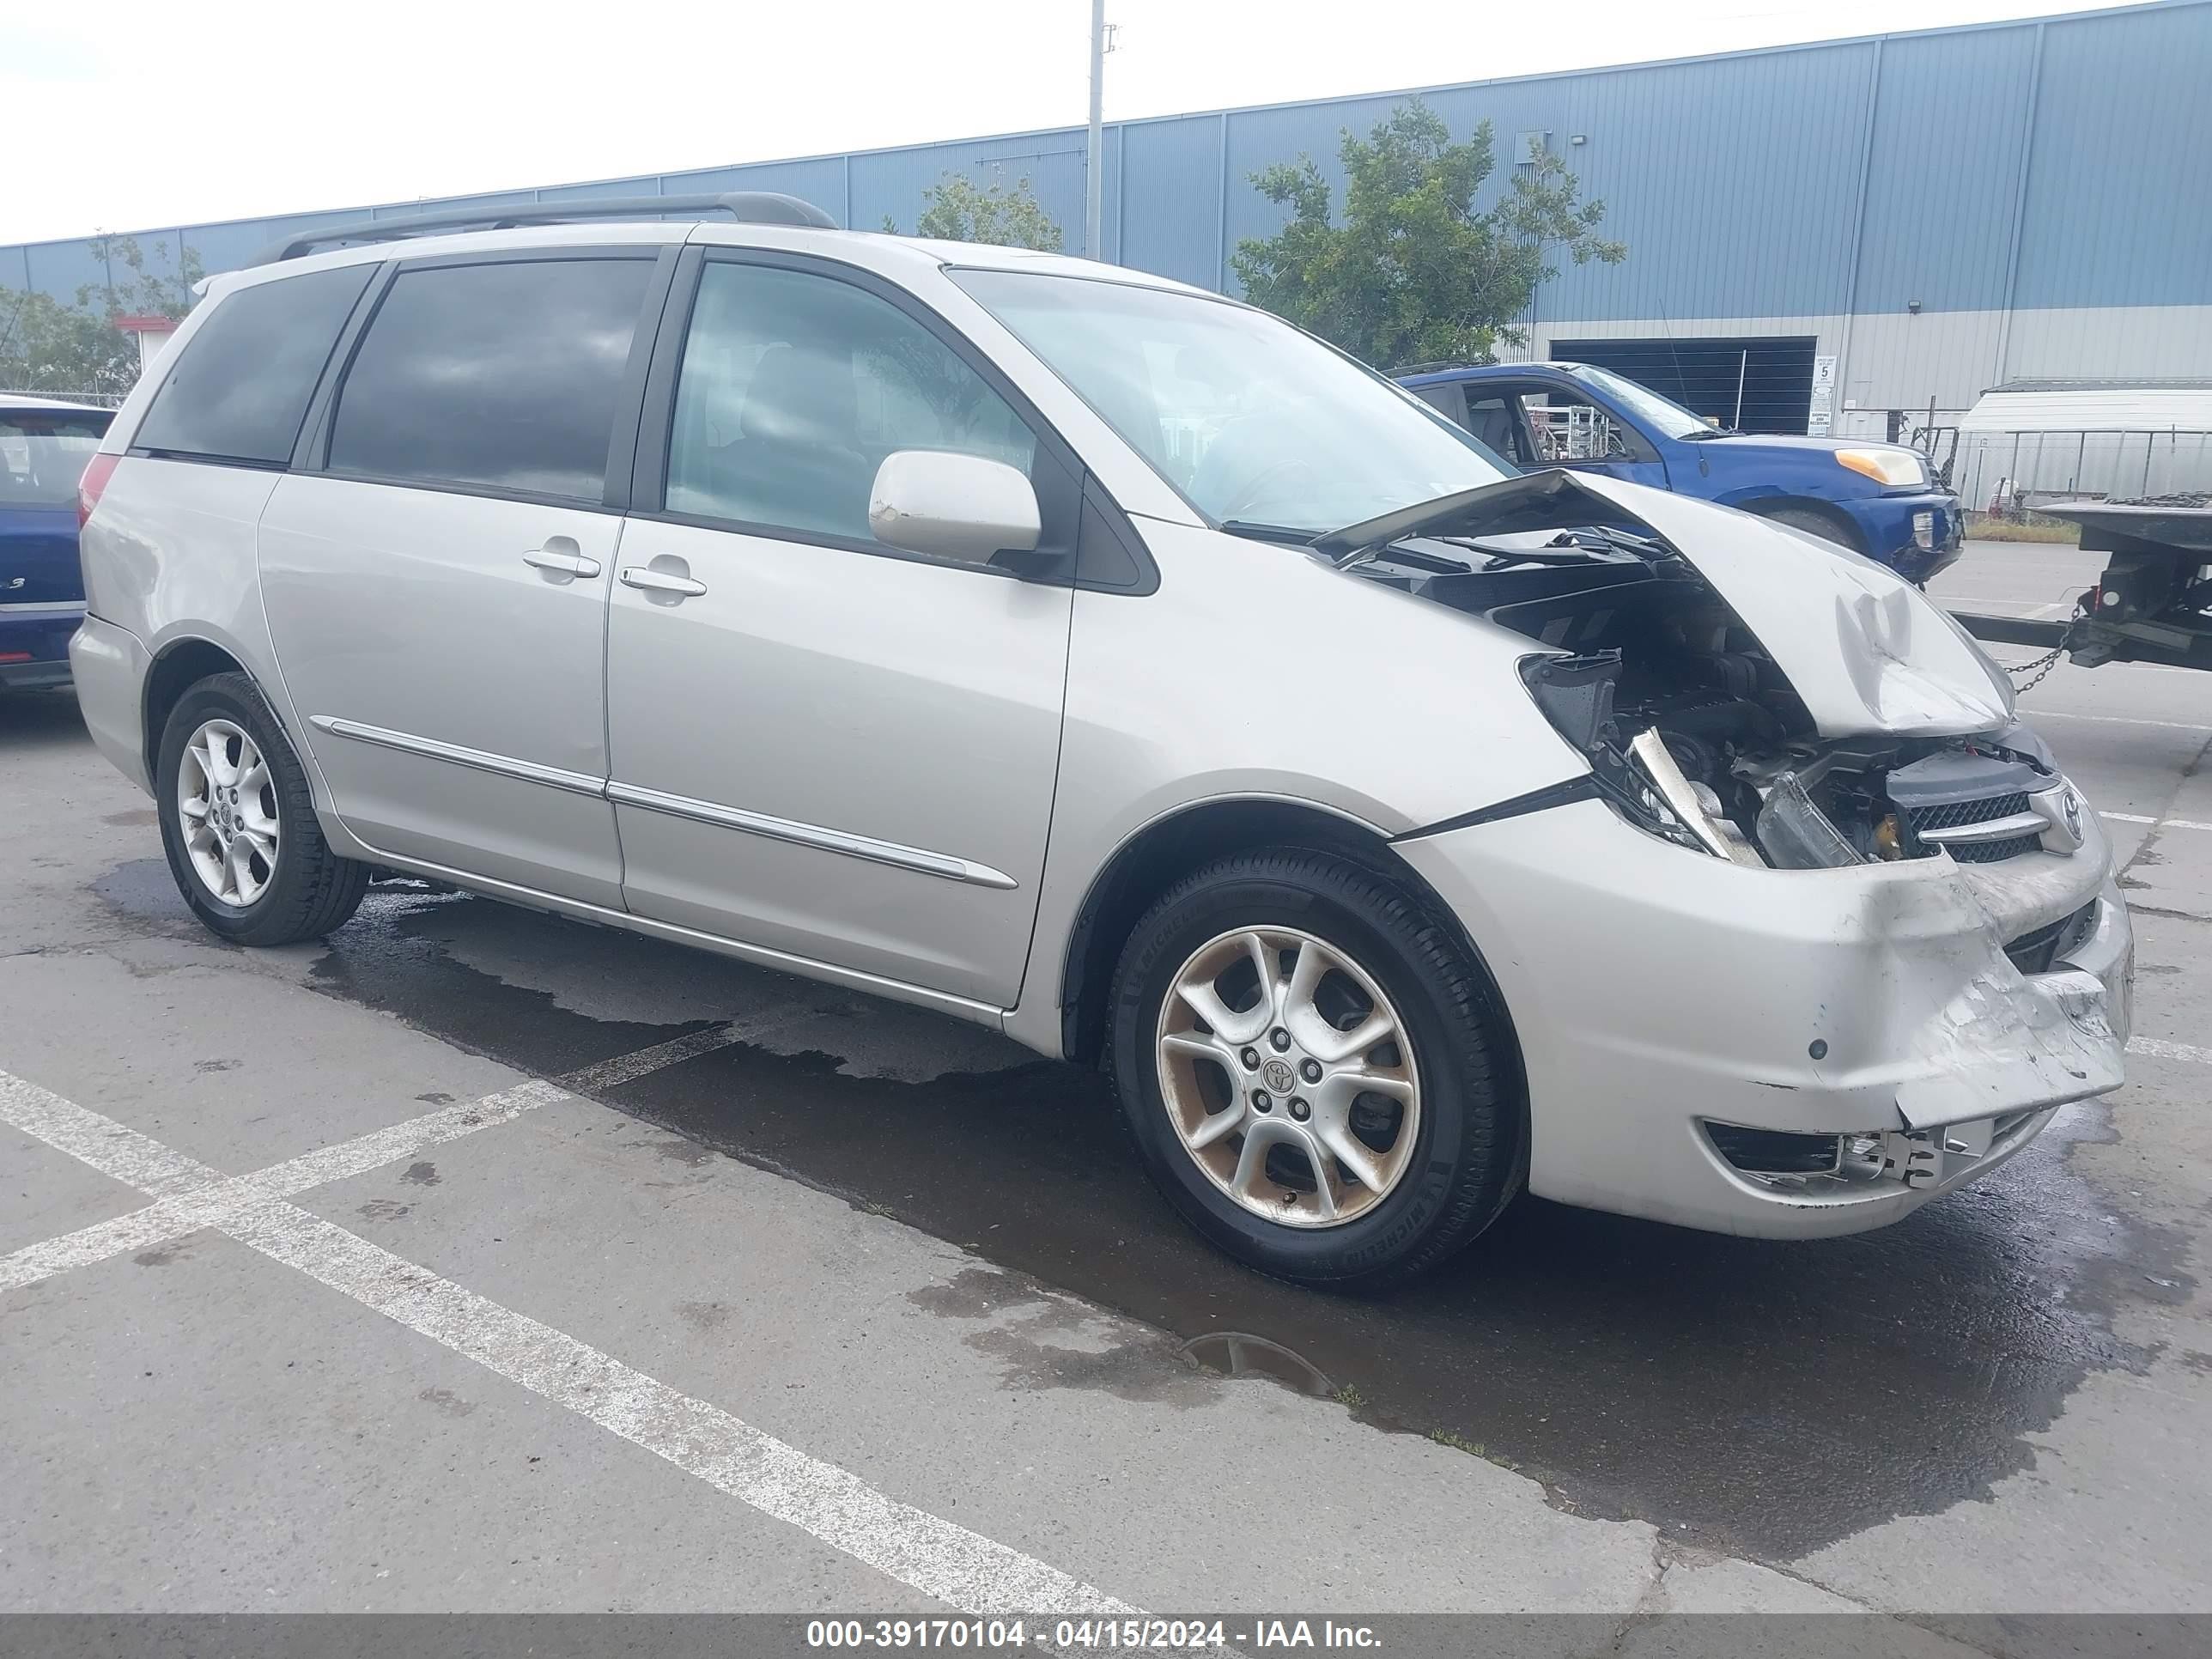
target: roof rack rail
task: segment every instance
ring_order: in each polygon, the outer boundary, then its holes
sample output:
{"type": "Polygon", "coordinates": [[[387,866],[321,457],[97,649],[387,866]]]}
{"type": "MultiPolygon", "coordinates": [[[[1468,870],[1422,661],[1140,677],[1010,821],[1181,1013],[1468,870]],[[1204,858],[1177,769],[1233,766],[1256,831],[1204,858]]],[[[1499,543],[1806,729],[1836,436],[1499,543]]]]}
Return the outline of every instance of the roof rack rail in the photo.
{"type": "Polygon", "coordinates": [[[823,210],[799,198],[781,192],[745,191],[715,194],[651,196],[442,210],[400,218],[373,219],[327,228],[291,237],[270,247],[252,263],[262,265],[303,257],[319,247],[346,244],[370,244],[450,231],[550,225],[610,219],[651,219],[671,214],[727,213],[737,222],[836,229],[838,223],[823,210]]]}

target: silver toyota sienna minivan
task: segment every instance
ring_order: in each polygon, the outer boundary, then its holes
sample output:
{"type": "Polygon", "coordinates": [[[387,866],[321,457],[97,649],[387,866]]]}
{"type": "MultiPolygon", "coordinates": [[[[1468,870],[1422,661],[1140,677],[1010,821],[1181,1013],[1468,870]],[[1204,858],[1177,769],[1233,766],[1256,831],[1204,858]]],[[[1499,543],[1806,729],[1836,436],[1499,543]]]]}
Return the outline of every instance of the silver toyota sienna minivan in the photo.
{"type": "Polygon", "coordinates": [[[1517,1193],[1747,1236],[1832,1236],[1888,1223],[2016,1153],[2063,1104],[2118,1085],[2128,1022],[2131,939],[2098,821],[2014,711],[2006,678],[1926,597],[1878,565],[1755,517],[1588,474],[1518,471],[1406,392],[1272,315],[1153,276],[1053,255],[849,233],[787,197],[563,207],[473,231],[436,218],[328,230],[218,278],[115,421],[82,485],[88,617],[70,653],[85,718],[104,754],[154,796],[176,883],[209,929],[247,946],[301,941],[343,925],[376,872],[400,872],[931,1007],[1112,1073],[1139,1158],[1179,1211],[1225,1251],[1296,1280],[1364,1286],[1419,1272],[1476,1236],[1517,1193]]]}

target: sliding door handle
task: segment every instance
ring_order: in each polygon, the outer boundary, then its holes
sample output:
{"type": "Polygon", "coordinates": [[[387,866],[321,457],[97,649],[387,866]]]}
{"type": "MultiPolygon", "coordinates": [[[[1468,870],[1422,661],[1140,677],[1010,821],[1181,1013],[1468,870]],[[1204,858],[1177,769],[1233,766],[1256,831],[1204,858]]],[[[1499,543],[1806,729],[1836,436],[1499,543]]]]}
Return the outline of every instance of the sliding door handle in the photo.
{"type": "Polygon", "coordinates": [[[706,585],[678,572],[648,567],[623,567],[619,573],[619,579],[624,585],[653,596],[663,596],[673,599],[702,595],[708,591],[706,585]]]}

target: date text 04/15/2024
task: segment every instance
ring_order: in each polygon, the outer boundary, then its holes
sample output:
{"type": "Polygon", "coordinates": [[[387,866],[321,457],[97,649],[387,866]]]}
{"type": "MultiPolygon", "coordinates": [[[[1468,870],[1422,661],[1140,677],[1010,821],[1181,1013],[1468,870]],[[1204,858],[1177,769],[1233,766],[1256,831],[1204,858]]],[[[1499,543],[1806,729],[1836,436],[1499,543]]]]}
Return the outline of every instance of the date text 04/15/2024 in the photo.
{"type": "Polygon", "coordinates": [[[1018,1618],[859,1619],[810,1620],[805,1635],[808,1647],[817,1649],[944,1649],[983,1650],[1021,1650],[1031,1643],[1062,1650],[1092,1651],[1182,1650],[1235,1647],[1261,1650],[1311,1649],[1370,1650],[1380,1646],[1379,1638],[1369,1626],[1304,1619],[1239,1620],[1232,1629],[1224,1619],[1173,1619],[1136,1616],[1109,1619],[1060,1619],[1049,1623],[1018,1618]]]}

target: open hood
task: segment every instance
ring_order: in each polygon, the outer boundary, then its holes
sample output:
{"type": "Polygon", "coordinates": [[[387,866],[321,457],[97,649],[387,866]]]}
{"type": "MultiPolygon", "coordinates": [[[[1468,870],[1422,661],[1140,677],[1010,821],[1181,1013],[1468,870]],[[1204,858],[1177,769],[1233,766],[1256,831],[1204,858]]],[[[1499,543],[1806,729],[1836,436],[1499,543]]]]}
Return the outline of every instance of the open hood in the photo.
{"type": "Polygon", "coordinates": [[[1955,623],[1921,591],[1880,564],[1824,541],[1738,511],[1606,477],[1555,470],[1524,475],[1402,509],[1323,536],[1314,547],[1332,558],[1419,536],[1480,538],[1589,526],[1655,534],[1692,566],[1751,630],[1803,702],[1820,736],[1834,738],[1873,732],[1936,737],[1990,732],[2013,722],[2013,693],[2003,676],[1955,623]]]}

